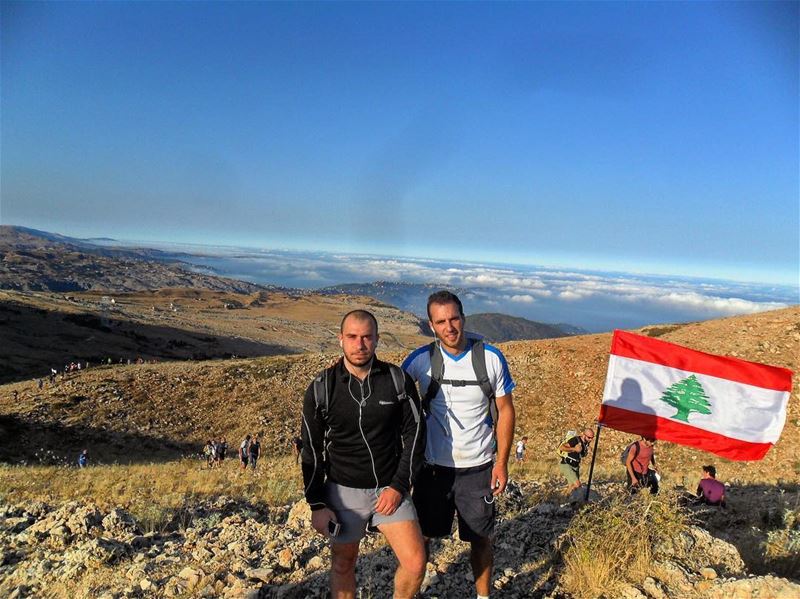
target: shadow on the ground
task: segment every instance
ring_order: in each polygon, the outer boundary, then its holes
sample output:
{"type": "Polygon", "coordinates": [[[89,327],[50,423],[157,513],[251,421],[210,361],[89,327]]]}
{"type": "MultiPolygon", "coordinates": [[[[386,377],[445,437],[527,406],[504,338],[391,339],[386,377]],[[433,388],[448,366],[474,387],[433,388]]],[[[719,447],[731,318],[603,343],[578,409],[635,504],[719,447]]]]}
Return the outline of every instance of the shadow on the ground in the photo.
{"type": "Polygon", "coordinates": [[[756,574],[766,574],[770,573],[800,581],[800,549],[797,545],[800,538],[800,484],[789,483],[776,485],[755,484],[731,486],[726,492],[727,504],[726,509],[704,506],[690,508],[694,521],[715,536],[733,544],[738,550],[749,571],[756,574]],[[792,546],[790,540],[795,539],[792,546]]]}
{"type": "Polygon", "coordinates": [[[163,462],[172,461],[200,451],[201,447],[188,443],[182,443],[155,435],[107,430],[83,426],[72,426],[54,423],[30,422],[17,415],[0,415],[0,462],[55,465],[73,464],[82,450],[87,448],[90,465],[119,463],[124,464],[163,462]]]}
{"type": "Polygon", "coordinates": [[[114,364],[140,358],[147,360],[202,360],[218,358],[267,356],[297,353],[297,349],[282,345],[265,343],[237,337],[207,333],[164,325],[147,324],[140,321],[95,313],[71,313],[41,309],[16,302],[0,302],[0,324],[3,332],[0,347],[0,384],[48,376],[51,367],[60,371],[71,362],[89,362],[94,365],[107,364],[109,357],[114,364]]]}

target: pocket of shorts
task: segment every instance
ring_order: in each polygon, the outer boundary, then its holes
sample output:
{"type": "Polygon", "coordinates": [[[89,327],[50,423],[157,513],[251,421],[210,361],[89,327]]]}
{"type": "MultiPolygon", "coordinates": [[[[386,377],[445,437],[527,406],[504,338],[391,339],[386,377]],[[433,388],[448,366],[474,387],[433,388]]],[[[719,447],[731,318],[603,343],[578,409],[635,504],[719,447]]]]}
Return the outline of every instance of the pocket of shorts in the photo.
{"type": "Polygon", "coordinates": [[[491,490],[487,488],[488,489],[474,489],[467,494],[471,501],[479,501],[488,505],[493,505],[497,497],[492,494],[491,490]]]}

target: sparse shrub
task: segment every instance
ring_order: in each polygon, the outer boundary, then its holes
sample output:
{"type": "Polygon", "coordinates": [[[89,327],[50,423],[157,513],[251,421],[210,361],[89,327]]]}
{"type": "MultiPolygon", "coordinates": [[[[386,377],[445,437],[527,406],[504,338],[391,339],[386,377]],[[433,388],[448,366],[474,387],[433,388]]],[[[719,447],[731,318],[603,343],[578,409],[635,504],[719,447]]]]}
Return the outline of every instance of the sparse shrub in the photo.
{"type": "Polygon", "coordinates": [[[144,533],[152,533],[150,532],[162,533],[167,532],[173,519],[173,510],[155,504],[149,503],[131,507],[131,513],[141,529],[144,533]]]}
{"type": "Polygon", "coordinates": [[[193,522],[193,526],[196,528],[208,530],[213,528],[219,525],[222,519],[219,513],[213,512],[208,515],[204,517],[200,517],[194,518],[193,522]]]}
{"type": "Polygon", "coordinates": [[[800,510],[787,509],[783,511],[782,523],[783,527],[768,531],[766,540],[763,544],[765,560],[776,574],[797,578],[800,571],[800,510]]]}
{"type": "Polygon", "coordinates": [[[666,492],[653,496],[641,493],[634,497],[621,493],[609,497],[597,503],[588,505],[576,515],[565,534],[563,556],[564,568],[560,583],[566,592],[580,599],[588,599],[602,596],[617,597],[619,588],[626,583],[640,583],[647,575],[655,548],[665,540],[676,537],[681,530],[685,529],[687,521],[685,512],[678,507],[675,496],[666,492]]]}

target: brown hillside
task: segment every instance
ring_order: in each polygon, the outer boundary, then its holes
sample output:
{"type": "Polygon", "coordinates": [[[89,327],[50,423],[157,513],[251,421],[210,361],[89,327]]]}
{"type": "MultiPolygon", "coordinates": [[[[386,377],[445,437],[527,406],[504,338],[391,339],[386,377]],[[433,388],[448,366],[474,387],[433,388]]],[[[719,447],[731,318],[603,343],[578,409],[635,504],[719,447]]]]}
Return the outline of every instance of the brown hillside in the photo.
{"type": "Polygon", "coordinates": [[[191,287],[238,293],[251,293],[272,287],[197,272],[190,264],[178,261],[156,250],[138,249],[125,250],[101,247],[85,241],[19,227],[0,225],[0,290],[70,292],[86,290],[99,290],[123,292],[171,287],[191,287]]]}
{"type": "Polygon", "coordinates": [[[52,367],[59,370],[72,361],[89,362],[97,365],[111,358],[113,363],[141,358],[145,360],[176,360],[263,356],[337,350],[336,335],[342,314],[353,308],[369,308],[380,318],[384,348],[409,349],[421,342],[419,320],[414,316],[366,297],[320,295],[311,293],[295,294],[279,291],[262,291],[246,294],[198,289],[171,288],[128,293],[86,292],[64,294],[0,291],[0,383],[46,375],[52,367]]]}
{"type": "MultiPolygon", "coordinates": [[[[297,432],[300,397],[313,376],[336,354],[316,354],[291,357],[276,357],[190,363],[172,363],[94,368],[38,391],[33,381],[0,386],[0,434],[11,435],[11,442],[0,445],[0,460],[31,459],[33,451],[43,449],[71,457],[80,446],[86,446],[102,461],[137,461],[171,457],[198,448],[207,438],[225,436],[232,445],[247,432],[262,432],[266,437],[266,453],[288,453],[288,439],[297,432]],[[15,402],[12,395],[15,390],[20,394],[15,402]]],[[[502,344],[518,386],[515,392],[519,434],[528,434],[532,458],[555,465],[554,449],[565,430],[591,424],[598,413],[611,334],[502,344]]],[[[800,306],[777,311],[692,324],[643,328],[644,333],[701,350],[787,367],[797,372],[800,353],[800,306]]],[[[800,471],[800,454],[795,441],[800,434],[800,408],[798,404],[798,385],[796,377],[783,438],[761,463],[731,463],[691,449],[661,443],[657,451],[663,470],[675,477],[695,474],[701,463],[716,462],[722,477],[752,480],[796,479],[800,471]]],[[[618,469],[618,455],[630,437],[614,431],[602,431],[599,459],[607,471],[618,469]]],[[[406,352],[393,351],[381,356],[399,362],[406,352]]]]}

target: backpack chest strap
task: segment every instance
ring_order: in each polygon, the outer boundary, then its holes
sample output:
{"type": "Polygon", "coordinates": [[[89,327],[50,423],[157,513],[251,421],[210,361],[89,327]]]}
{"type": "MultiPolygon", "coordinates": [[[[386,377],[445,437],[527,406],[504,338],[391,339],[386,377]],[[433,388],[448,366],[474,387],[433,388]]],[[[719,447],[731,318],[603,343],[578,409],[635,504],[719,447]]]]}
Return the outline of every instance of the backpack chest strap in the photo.
{"type": "Polygon", "coordinates": [[[443,379],[437,382],[441,385],[449,385],[454,387],[475,386],[481,386],[481,382],[476,380],[459,380],[447,379],[443,379]]]}

